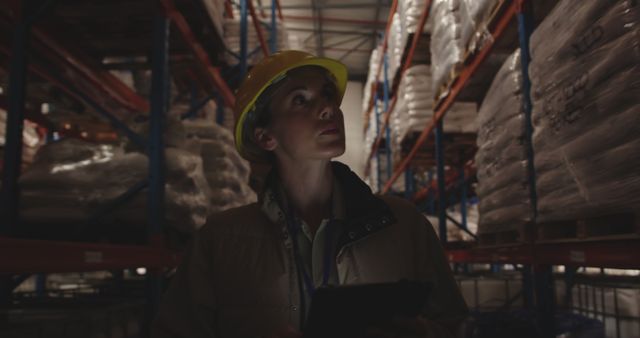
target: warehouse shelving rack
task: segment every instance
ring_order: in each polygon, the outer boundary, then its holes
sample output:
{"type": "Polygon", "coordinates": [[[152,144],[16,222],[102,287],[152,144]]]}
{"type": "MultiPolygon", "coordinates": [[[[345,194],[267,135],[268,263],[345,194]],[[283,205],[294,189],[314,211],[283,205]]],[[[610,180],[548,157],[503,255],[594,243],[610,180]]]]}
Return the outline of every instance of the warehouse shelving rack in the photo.
{"type": "MultiPolygon", "coordinates": [[[[554,277],[552,271],[553,265],[566,265],[568,271],[575,271],[576,267],[582,266],[608,268],[640,269],[640,238],[613,239],[597,238],[586,240],[536,242],[532,237],[523,242],[484,247],[463,245],[463,248],[453,248],[446,240],[447,219],[453,220],[446,214],[446,188],[455,176],[450,173],[445,175],[442,124],[443,118],[449,109],[479,73],[487,73],[484,64],[494,48],[502,40],[517,40],[521,51],[521,60],[524,83],[523,90],[527,145],[528,168],[532,209],[536,213],[536,191],[533,161],[531,111],[530,84],[528,74],[529,56],[529,38],[533,28],[533,6],[550,6],[545,2],[536,2],[525,0],[499,1],[499,9],[489,26],[491,37],[479,50],[468,54],[458,74],[449,85],[444,96],[434,103],[434,118],[424,128],[406,157],[394,168],[394,172],[382,186],[381,193],[389,193],[394,182],[405,173],[405,197],[416,199],[415,185],[408,165],[424,150],[423,145],[435,130],[435,148],[437,172],[437,182],[422,189],[422,195],[434,190],[438,191],[438,205],[439,231],[450,262],[465,264],[474,263],[513,264],[522,265],[523,277],[523,298],[526,307],[534,307],[540,332],[545,337],[555,337],[555,302],[553,292],[554,277]]],[[[367,173],[371,161],[386,136],[378,133],[367,162],[367,173]]],[[[396,98],[393,93],[393,98],[378,130],[382,130],[388,123],[396,98]]],[[[410,65],[412,53],[403,62],[403,69],[410,65]]],[[[386,57],[386,37],[382,44],[383,61],[386,57]]],[[[371,100],[365,116],[369,114],[375,101],[371,100]]],[[[391,18],[397,7],[395,0],[389,18],[391,18]]],[[[375,94],[379,85],[376,80],[372,90],[375,94]]],[[[428,13],[431,2],[427,1],[425,13],[428,13]]],[[[458,177],[464,180],[465,174],[460,173],[458,177]]],[[[550,8],[544,8],[542,18],[550,8]]],[[[455,224],[465,230],[464,224],[455,224]]],[[[464,210],[465,202],[463,197],[461,201],[464,210]]],[[[387,25],[385,38],[390,30],[387,25]]]]}
{"type": "MultiPolygon", "coordinates": [[[[157,306],[161,292],[162,270],[177,266],[182,254],[167,247],[163,236],[164,226],[164,150],[163,133],[169,101],[169,63],[183,62],[180,75],[193,86],[192,107],[182,118],[191,117],[213,97],[219,98],[219,106],[233,107],[235,98],[217,65],[216,53],[224,49],[221,36],[202,35],[215,30],[211,28],[195,32],[193,23],[205,25],[209,19],[204,8],[195,8],[169,0],[159,0],[141,4],[133,4],[125,0],[114,1],[90,13],[100,16],[107,10],[120,14],[119,6],[142,10],[149,26],[142,30],[153,36],[152,42],[139,38],[124,53],[149,47],[143,54],[150,52],[152,73],[150,103],[106,71],[93,67],[92,58],[71,49],[50,36],[49,32],[38,25],[57,3],[46,0],[16,0],[5,5],[10,17],[0,17],[14,26],[12,39],[0,40],[0,56],[10,57],[9,74],[9,93],[6,105],[8,115],[3,177],[0,228],[0,292],[0,306],[4,306],[13,289],[30,274],[100,271],[144,267],[150,272],[147,279],[147,324],[157,306]],[[147,245],[129,245],[32,239],[13,236],[18,227],[20,158],[22,143],[22,126],[25,117],[42,124],[51,131],[55,127],[48,117],[26,107],[26,88],[28,75],[40,78],[55,86],[66,95],[84,104],[110,122],[113,127],[147,152],[149,159],[149,177],[126,191],[101,212],[106,213],[124,203],[144,189],[148,187],[148,214],[147,245]],[[132,114],[149,112],[149,138],[145,139],[128,128],[122,119],[132,114]],[[29,58],[46,61],[53,67],[45,67],[39,62],[28,62],[29,58]],[[184,70],[184,63],[195,67],[199,71],[184,70]],[[195,96],[200,92],[205,92],[202,100],[195,96]],[[179,34],[169,35],[172,28],[179,34]],[[185,16],[185,12],[191,16],[189,21],[185,16]]],[[[246,49],[246,10],[243,10],[243,41],[246,49]]],[[[231,6],[225,2],[226,16],[232,16],[231,6]]],[[[241,0],[242,8],[251,7],[251,1],[241,0]]],[[[242,54],[240,62],[246,64],[246,53],[242,54]]],[[[271,17],[275,23],[275,0],[271,17]]],[[[205,6],[199,2],[191,2],[191,6],[205,6]]],[[[255,25],[261,35],[262,27],[255,25]]],[[[90,36],[98,41],[101,36],[90,36]]]]}

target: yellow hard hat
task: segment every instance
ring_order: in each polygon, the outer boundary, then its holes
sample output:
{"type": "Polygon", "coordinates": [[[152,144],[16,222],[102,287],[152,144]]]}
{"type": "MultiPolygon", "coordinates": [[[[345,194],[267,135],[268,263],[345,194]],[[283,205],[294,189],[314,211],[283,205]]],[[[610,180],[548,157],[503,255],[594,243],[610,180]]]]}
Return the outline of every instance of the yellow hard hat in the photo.
{"type": "Polygon", "coordinates": [[[345,92],[347,81],[347,70],[345,65],[336,60],[318,57],[306,52],[293,50],[288,50],[275,53],[256,64],[247,75],[237,91],[234,109],[235,121],[235,141],[236,147],[241,156],[251,161],[265,161],[264,154],[260,154],[264,150],[258,149],[256,145],[249,144],[248,140],[244,137],[247,117],[251,111],[255,109],[256,102],[262,93],[272,84],[280,80],[290,70],[304,66],[318,66],[327,70],[335,78],[340,103],[345,92]]]}

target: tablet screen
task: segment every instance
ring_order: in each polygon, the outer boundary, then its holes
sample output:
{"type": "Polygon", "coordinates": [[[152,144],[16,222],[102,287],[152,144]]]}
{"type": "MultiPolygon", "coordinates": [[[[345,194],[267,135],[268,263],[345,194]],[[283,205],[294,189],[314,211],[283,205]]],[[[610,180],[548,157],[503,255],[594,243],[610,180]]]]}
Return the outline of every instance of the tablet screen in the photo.
{"type": "Polygon", "coordinates": [[[428,297],[430,288],[428,282],[419,282],[402,281],[394,283],[368,284],[318,288],[313,296],[307,322],[303,331],[305,338],[328,337],[355,337],[362,336],[367,328],[374,326],[383,326],[391,321],[395,316],[414,317],[420,314],[422,309],[425,305],[428,297]]]}

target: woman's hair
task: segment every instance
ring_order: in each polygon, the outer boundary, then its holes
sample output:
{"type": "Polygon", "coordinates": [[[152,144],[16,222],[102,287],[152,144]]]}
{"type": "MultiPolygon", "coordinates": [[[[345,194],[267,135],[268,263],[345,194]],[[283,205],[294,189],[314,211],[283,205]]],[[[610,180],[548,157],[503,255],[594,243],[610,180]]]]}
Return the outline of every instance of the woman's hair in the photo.
{"type": "Polygon", "coordinates": [[[252,144],[247,150],[255,157],[262,159],[273,165],[275,158],[273,152],[264,150],[259,146],[254,134],[255,128],[267,128],[271,122],[272,114],[270,107],[274,93],[285,83],[281,80],[289,76],[290,72],[299,70],[305,68],[311,68],[320,70],[333,78],[328,70],[320,66],[308,65],[290,70],[279,80],[268,86],[260,95],[255,102],[253,109],[249,111],[245,121],[245,128],[243,128],[243,137],[246,145],[252,144]]]}

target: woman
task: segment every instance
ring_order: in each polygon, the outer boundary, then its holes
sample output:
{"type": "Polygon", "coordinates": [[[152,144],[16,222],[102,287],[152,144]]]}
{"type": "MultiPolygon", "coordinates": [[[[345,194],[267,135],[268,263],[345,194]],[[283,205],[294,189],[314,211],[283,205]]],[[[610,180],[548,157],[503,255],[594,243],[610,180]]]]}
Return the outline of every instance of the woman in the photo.
{"type": "Polygon", "coordinates": [[[368,335],[379,337],[449,337],[455,335],[467,310],[454,281],[437,238],[430,224],[409,202],[388,196],[374,196],[371,191],[347,166],[330,160],[345,152],[343,112],[339,108],[347,81],[346,68],[339,62],[298,51],[285,51],[270,56],[254,67],[238,90],[236,105],[236,146],[241,155],[249,160],[270,163],[274,168],[266,180],[259,202],[213,215],[195,237],[190,251],[165,296],[153,329],[156,337],[297,337],[304,323],[313,291],[320,285],[333,285],[392,282],[402,279],[429,281],[434,286],[423,317],[394,320],[395,328],[370,328],[368,335]]]}

